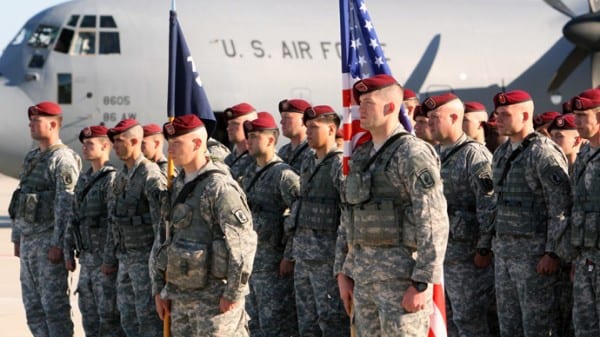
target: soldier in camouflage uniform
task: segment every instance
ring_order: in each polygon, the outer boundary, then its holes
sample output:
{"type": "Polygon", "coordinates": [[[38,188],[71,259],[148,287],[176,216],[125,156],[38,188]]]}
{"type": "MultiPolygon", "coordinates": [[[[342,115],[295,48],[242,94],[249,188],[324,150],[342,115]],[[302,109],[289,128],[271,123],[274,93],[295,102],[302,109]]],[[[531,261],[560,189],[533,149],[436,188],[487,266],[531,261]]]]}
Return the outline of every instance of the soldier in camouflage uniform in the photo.
{"type": "Polygon", "coordinates": [[[28,112],[30,133],[32,139],[39,142],[39,146],[28,153],[25,158],[18,188],[13,194],[9,210],[13,223],[11,238],[15,248],[14,255],[20,257],[20,269],[21,291],[29,328],[33,336],[47,336],[54,337],[73,336],[73,326],[70,315],[70,306],[68,294],[67,272],[63,264],[63,243],[64,231],[72,216],[73,190],[81,168],[81,160],[77,154],[61,142],[59,135],[62,119],[61,107],[52,102],[43,102],[29,108],[28,112]]]}
{"type": "Polygon", "coordinates": [[[253,224],[258,236],[258,243],[252,276],[250,280],[250,292],[247,303],[247,309],[250,316],[250,330],[252,336],[274,337],[279,336],[297,336],[297,319],[293,290],[293,274],[294,262],[285,257],[291,256],[292,240],[284,236],[284,213],[291,209],[299,196],[299,176],[275,154],[275,147],[279,133],[275,120],[269,113],[260,112],[255,120],[245,122],[244,129],[248,142],[250,154],[256,162],[249,166],[243,178],[243,185],[253,217],[253,224]]]}
{"type": "Polygon", "coordinates": [[[357,337],[372,336],[428,336],[429,316],[432,312],[432,284],[441,282],[441,274],[448,233],[448,219],[440,174],[440,163],[434,148],[406,132],[399,122],[399,112],[403,94],[402,87],[390,75],[377,75],[357,82],[353,86],[354,100],[360,104],[361,127],[371,132],[372,140],[356,147],[350,161],[350,171],[343,188],[343,201],[347,204],[342,213],[336,246],[334,270],[346,311],[353,316],[357,337]]]}
{"type": "Polygon", "coordinates": [[[241,103],[226,109],[224,113],[227,120],[227,133],[230,143],[234,144],[234,147],[231,153],[226,157],[224,161],[230,168],[231,174],[235,180],[239,180],[243,175],[248,167],[254,162],[254,158],[248,154],[248,148],[247,141],[244,135],[243,124],[245,121],[255,119],[257,115],[255,108],[247,103],[241,103]]]}
{"type": "Polygon", "coordinates": [[[570,212],[571,196],[567,173],[567,162],[559,148],[549,139],[533,130],[532,118],[534,105],[529,94],[523,91],[516,90],[497,94],[494,98],[497,115],[498,132],[510,138],[496,150],[493,157],[493,179],[497,202],[494,224],[495,235],[494,239],[496,295],[501,336],[507,337],[526,336],[547,336],[557,334],[559,316],[557,290],[560,261],[556,253],[558,238],[564,229],[570,212]]]}
{"type": "Polygon", "coordinates": [[[256,248],[256,234],[252,228],[252,219],[243,192],[227,171],[214,164],[206,154],[207,133],[201,121],[194,115],[183,115],[164,125],[164,132],[169,144],[169,151],[175,164],[182,167],[183,171],[174,182],[171,196],[170,227],[165,245],[161,247],[155,264],[150,267],[154,269],[152,284],[157,310],[161,319],[170,311],[171,317],[171,337],[216,336],[240,337],[248,336],[244,297],[248,292],[248,283],[256,248]]]}
{"type": "Polygon", "coordinates": [[[582,146],[574,165],[573,174],[571,178],[573,197],[572,217],[570,227],[570,237],[566,234],[566,238],[577,249],[576,253],[565,257],[573,257],[574,271],[573,298],[573,321],[575,336],[580,337],[600,336],[600,297],[597,292],[600,287],[600,280],[598,276],[600,263],[600,248],[598,234],[600,226],[600,154],[600,93],[600,89],[590,89],[574,97],[571,104],[575,115],[575,123],[580,136],[590,142],[582,146]]]}
{"type": "Polygon", "coordinates": [[[167,176],[168,165],[168,161],[163,152],[164,142],[164,138],[162,134],[162,130],[160,126],[152,123],[143,126],[143,130],[144,134],[142,142],[142,152],[146,158],[158,165],[162,173],[167,176]]]}
{"type": "Polygon", "coordinates": [[[295,261],[294,281],[299,330],[300,336],[349,336],[349,320],[344,311],[336,281],[331,274],[335,256],[335,246],[340,215],[340,193],[342,154],[335,142],[336,131],[340,123],[339,117],[331,107],[323,105],[307,108],[303,119],[307,129],[307,140],[309,145],[315,152],[315,156],[304,162],[301,171],[301,201],[295,205],[290,223],[294,225],[289,236],[293,236],[293,255],[285,258],[295,261]]]}
{"type": "Polygon", "coordinates": [[[283,136],[290,138],[290,143],[282,146],[278,151],[278,155],[282,160],[293,168],[296,173],[299,173],[303,162],[307,161],[315,155],[308,145],[306,139],[306,128],[303,123],[303,113],[310,105],[307,101],[300,99],[286,99],[279,102],[278,108],[281,115],[281,128],[283,136]]]}
{"type": "Polygon", "coordinates": [[[434,139],[440,143],[435,148],[441,159],[441,175],[443,182],[450,225],[448,243],[444,263],[444,286],[452,307],[452,319],[461,337],[477,336],[486,337],[490,336],[490,330],[487,321],[487,310],[494,298],[494,274],[491,262],[490,248],[491,238],[491,216],[495,207],[495,200],[493,194],[492,172],[491,165],[492,155],[484,145],[468,137],[462,130],[464,105],[458,97],[450,93],[429,97],[423,103],[422,108],[428,115],[430,128],[434,139]]]}
{"type": "Polygon", "coordinates": [[[114,272],[117,267],[115,257],[118,261],[117,284],[117,301],[123,327],[128,337],[139,336],[150,337],[162,335],[162,325],[154,306],[148,266],[152,246],[159,229],[165,225],[161,223],[161,203],[167,202],[166,179],[156,164],[145,158],[141,152],[141,143],[143,136],[143,129],[134,119],[127,119],[120,122],[108,132],[109,139],[113,142],[115,153],[125,164],[117,174],[113,187],[113,193],[108,205],[109,213],[109,232],[113,234],[108,236],[106,252],[102,269],[106,273],[114,272]]]}
{"type": "Polygon", "coordinates": [[[82,151],[84,158],[91,163],[91,168],[85,173],[80,175],[75,188],[74,218],[68,225],[65,235],[65,263],[67,270],[75,270],[74,250],[78,255],[81,267],[77,289],[79,307],[83,323],[84,332],[87,337],[98,337],[125,336],[120,324],[120,318],[116,303],[116,275],[105,275],[101,271],[107,233],[107,201],[112,190],[116,170],[109,161],[111,145],[107,135],[107,128],[101,125],[85,127],[80,133],[79,138],[83,145],[82,151]]]}

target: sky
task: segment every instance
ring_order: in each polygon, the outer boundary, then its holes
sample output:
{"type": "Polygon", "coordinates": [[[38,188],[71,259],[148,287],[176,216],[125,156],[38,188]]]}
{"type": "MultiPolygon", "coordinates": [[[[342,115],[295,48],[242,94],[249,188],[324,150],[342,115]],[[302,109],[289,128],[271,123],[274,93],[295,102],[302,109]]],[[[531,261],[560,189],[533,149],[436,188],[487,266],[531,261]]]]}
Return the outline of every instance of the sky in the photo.
{"type": "Polygon", "coordinates": [[[30,18],[35,14],[48,7],[61,3],[66,2],[66,0],[12,0],[8,1],[2,1],[2,10],[0,10],[0,50],[3,50],[15,36],[29,18],[30,18]]]}

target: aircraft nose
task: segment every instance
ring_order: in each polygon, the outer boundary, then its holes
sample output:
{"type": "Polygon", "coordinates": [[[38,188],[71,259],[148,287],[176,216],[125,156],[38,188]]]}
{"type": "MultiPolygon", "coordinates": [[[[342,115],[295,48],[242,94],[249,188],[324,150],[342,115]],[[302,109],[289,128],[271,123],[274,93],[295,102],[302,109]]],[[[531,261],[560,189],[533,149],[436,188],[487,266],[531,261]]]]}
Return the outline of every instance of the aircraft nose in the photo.
{"type": "Polygon", "coordinates": [[[0,117],[0,172],[4,174],[16,177],[20,171],[23,160],[27,152],[31,148],[32,142],[29,132],[26,109],[33,104],[31,100],[20,88],[12,86],[0,86],[0,117]]]}

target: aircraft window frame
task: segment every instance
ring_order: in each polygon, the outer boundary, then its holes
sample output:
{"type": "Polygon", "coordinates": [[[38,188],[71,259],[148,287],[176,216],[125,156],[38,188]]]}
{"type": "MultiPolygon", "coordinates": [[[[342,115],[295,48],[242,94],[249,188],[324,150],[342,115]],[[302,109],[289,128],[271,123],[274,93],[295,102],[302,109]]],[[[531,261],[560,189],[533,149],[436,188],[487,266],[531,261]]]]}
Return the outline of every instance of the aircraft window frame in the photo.
{"type": "Polygon", "coordinates": [[[40,69],[43,68],[46,59],[45,59],[44,55],[38,54],[37,53],[33,55],[32,56],[28,65],[28,68],[36,68],[40,69]]]}
{"type": "Polygon", "coordinates": [[[53,44],[56,39],[58,35],[59,27],[54,26],[45,24],[39,24],[36,28],[30,35],[27,39],[27,45],[33,48],[40,49],[47,49],[53,44]]]}
{"type": "Polygon", "coordinates": [[[97,20],[98,22],[96,15],[84,15],[82,19],[81,20],[79,27],[82,28],[97,28],[97,20]]]}
{"type": "Polygon", "coordinates": [[[99,27],[102,28],[109,28],[116,29],[118,28],[116,22],[113,17],[114,16],[108,15],[100,15],[100,23],[99,27]]]}
{"type": "Polygon", "coordinates": [[[72,77],[72,73],[57,73],[57,102],[60,104],[72,104],[72,84],[73,86],[72,77]]]}
{"type": "Polygon", "coordinates": [[[11,39],[10,45],[19,45],[28,40],[31,33],[31,30],[26,27],[23,27],[15,36],[12,40],[11,39]]]}
{"type": "Polygon", "coordinates": [[[75,39],[72,44],[71,49],[71,54],[76,55],[96,55],[97,45],[96,30],[79,30],[75,36],[75,39]],[[82,38],[82,36],[87,36],[87,38],[82,38]]]}
{"type": "Polygon", "coordinates": [[[77,26],[81,17],[80,15],[74,14],[75,15],[71,15],[71,18],[70,16],[69,20],[66,25],[72,27],[77,27],[77,26]]]}
{"type": "Polygon", "coordinates": [[[99,31],[99,36],[98,40],[99,44],[98,53],[100,55],[116,54],[120,54],[121,50],[120,49],[120,36],[118,31],[99,31]]]}
{"type": "Polygon", "coordinates": [[[54,51],[66,54],[68,54],[70,50],[73,39],[75,35],[75,30],[70,28],[69,28],[64,27],[61,31],[58,38],[54,48],[54,51]],[[70,34],[70,36],[67,35],[70,34]]]}

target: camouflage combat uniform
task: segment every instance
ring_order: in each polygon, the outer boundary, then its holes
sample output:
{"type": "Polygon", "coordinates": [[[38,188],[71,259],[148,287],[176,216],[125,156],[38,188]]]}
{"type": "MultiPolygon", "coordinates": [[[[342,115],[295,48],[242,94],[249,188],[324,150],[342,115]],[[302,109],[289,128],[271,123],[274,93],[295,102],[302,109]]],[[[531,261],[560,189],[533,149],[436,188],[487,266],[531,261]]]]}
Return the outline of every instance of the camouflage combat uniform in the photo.
{"type": "Polygon", "coordinates": [[[156,312],[150,281],[149,268],[149,259],[155,236],[161,224],[161,202],[168,202],[166,188],[166,180],[156,164],[140,155],[135,164],[130,170],[124,165],[115,178],[112,197],[109,201],[109,232],[113,234],[107,237],[107,246],[104,263],[112,266],[116,265],[115,254],[118,261],[117,286],[117,302],[123,328],[129,337],[138,336],[150,337],[155,336],[162,336],[162,324],[156,312]]]}
{"type": "Polygon", "coordinates": [[[248,336],[247,327],[247,317],[244,307],[244,297],[248,292],[248,281],[252,267],[256,246],[256,234],[252,228],[252,219],[242,190],[233,180],[227,171],[209,161],[196,175],[189,178],[195,183],[187,182],[184,172],[174,182],[171,197],[170,236],[160,251],[157,262],[153,267],[153,294],[161,294],[161,297],[171,300],[171,332],[173,337],[212,336],[226,336],[235,337],[248,336]],[[225,314],[219,312],[219,302],[221,297],[240,304],[225,314]],[[168,282],[164,278],[165,270],[168,282]]]}
{"type": "Polygon", "coordinates": [[[73,260],[72,253],[76,248],[79,252],[79,262],[81,266],[77,290],[79,307],[86,336],[91,337],[101,336],[105,337],[116,336],[125,336],[120,324],[120,318],[116,303],[116,275],[106,275],[101,272],[108,227],[107,222],[107,202],[110,196],[116,171],[112,164],[108,163],[95,173],[90,169],[79,177],[75,190],[75,217],[70,223],[65,234],[65,251],[66,259],[73,260]]]}
{"type": "Polygon", "coordinates": [[[207,142],[207,149],[213,163],[218,163],[216,162],[224,163],[226,158],[231,152],[227,147],[217,140],[213,138],[209,138],[207,142]]]}
{"type": "Polygon", "coordinates": [[[238,155],[235,149],[225,158],[224,162],[229,166],[233,178],[237,181],[244,175],[246,170],[249,166],[255,162],[254,158],[248,154],[248,151],[244,151],[243,153],[238,155]]]}
{"type": "Polygon", "coordinates": [[[429,324],[429,315],[432,311],[432,283],[439,283],[441,279],[442,264],[447,242],[448,228],[448,219],[439,171],[440,165],[439,158],[431,146],[404,131],[399,125],[388,140],[389,144],[376,158],[373,163],[368,163],[375,152],[371,141],[357,147],[352,155],[349,174],[346,178],[343,197],[348,205],[342,212],[341,223],[337,238],[334,274],[342,273],[354,280],[354,318],[357,337],[372,336],[426,336],[429,324]],[[406,312],[401,304],[406,289],[410,286],[412,281],[430,283],[424,295],[427,299],[426,309],[413,313],[406,312]],[[392,139],[401,134],[400,138],[392,139]]]}
{"type": "Polygon", "coordinates": [[[558,237],[565,227],[571,204],[571,196],[567,173],[567,162],[560,149],[552,141],[533,131],[514,150],[510,141],[505,142],[495,152],[493,158],[493,177],[497,203],[494,225],[496,235],[494,239],[496,295],[501,336],[547,336],[551,333],[556,335],[559,316],[557,292],[558,274],[548,275],[539,275],[535,269],[543,255],[556,252],[558,237]]]}
{"type": "Polygon", "coordinates": [[[299,193],[299,176],[275,154],[271,160],[263,168],[259,168],[255,163],[249,166],[243,179],[243,185],[253,217],[253,224],[258,236],[258,243],[252,276],[250,280],[250,292],[246,306],[251,319],[250,324],[251,335],[267,337],[276,336],[297,336],[297,320],[293,288],[293,276],[283,277],[279,276],[279,266],[286,249],[291,256],[291,239],[284,237],[284,214],[297,200],[299,193]]]}
{"type": "Polygon", "coordinates": [[[168,162],[167,158],[163,155],[162,157],[155,162],[158,166],[161,172],[166,176],[167,176],[168,172],[168,162]]]}
{"type": "Polygon", "coordinates": [[[492,265],[482,269],[474,265],[475,248],[490,248],[490,230],[491,216],[495,206],[495,200],[493,196],[493,188],[491,162],[492,156],[485,146],[472,140],[463,134],[455,143],[447,147],[435,146],[441,158],[441,173],[447,205],[450,226],[448,242],[444,263],[445,289],[452,305],[452,319],[456,326],[460,337],[477,336],[486,337],[490,336],[487,320],[487,310],[494,298],[494,274],[492,265]]]}
{"type": "Polygon", "coordinates": [[[20,270],[21,290],[29,328],[34,336],[49,336],[53,337],[73,336],[73,325],[70,314],[70,306],[68,294],[67,272],[62,261],[55,264],[48,261],[48,252],[51,246],[63,249],[64,232],[72,216],[73,192],[81,167],[81,160],[78,155],[60,142],[43,151],[37,148],[29,152],[25,158],[18,188],[15,192],[9,208],[11,216],[14,220],[12,231],[11,240],[20,245],[20,270]]]}
{"type": "Polygon", "coordinates": [[[289,221],[294,225],[293,232],[293,256],[286,256],[286,258],[295,260],[294,283],[300,336],[349,336],[349,322],[348,317],[344,310],[336,280],[332,275],[333,264],[335,257],[335,246],[340,216],[340,193],[342,152],[334,148],[323,159],[318,159],[314,156],[303,163],[301,174],[301,197],[292,213],[294,217],[289,221]]]}
{"type": "Polygon", "coordinates": [[[302,165],[302,163],[305,162],[314,156],[314,152],[308,145],[307,141],[305,140],[295,148],[293,148],[291,143],[284,145],[280,148],[278,152],[278,156],[286,163],[291,166],[294,171],[299,175],[302,165]]]}
{"type": "Polygon", "coordinates": [[[598,292],[600,285],[599,267],[600,263],[600,241],[598,237],[598,233],[600,226],[600,149],[591,147],[588,143],[582,147],[575,162],[572,180],[572,188],[574,199],[572,211],[571,232],[571,243],[578,248],[579,254],[573,262],[575,266],[575,272],[573,288],[573,322],[576,337],[585,337],[600,336],[600,296],[598,292]]]}

